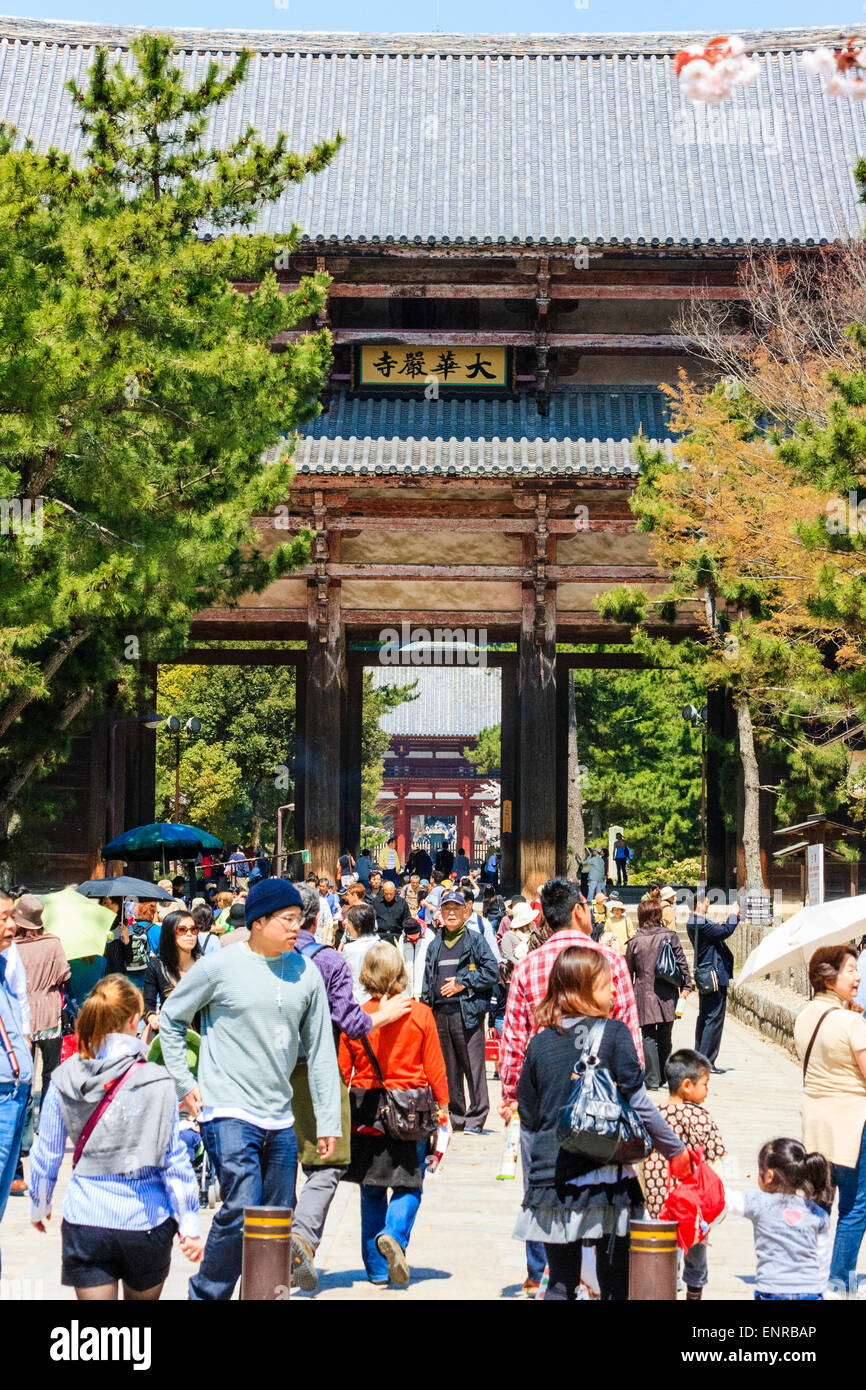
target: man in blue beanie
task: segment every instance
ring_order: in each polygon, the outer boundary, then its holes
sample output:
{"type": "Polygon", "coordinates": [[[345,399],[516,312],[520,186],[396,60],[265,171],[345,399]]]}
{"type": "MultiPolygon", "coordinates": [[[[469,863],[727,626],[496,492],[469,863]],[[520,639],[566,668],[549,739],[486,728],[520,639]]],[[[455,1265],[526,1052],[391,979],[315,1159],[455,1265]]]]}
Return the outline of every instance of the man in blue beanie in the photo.
{"type": "Polygon", "coordinates": [[[290,1079],[297,1060],[299,1037],[304,1047],[321,1159],[330,1158],[341,1130],[341,1099],[329,1004],[322,977],[311,961],[293,951],[302,920],[302,898],[292,883],[271,877],[254,884],[245,900],[245,917],[251,937],[231,950],[202,956],[171,993],[160,1013],[160,1034],[165,1064],[187,1109],[200,1118],[203,1141],[217,1173],[223,1203],[212,1224],[202,1263],[189,1285],[192,1300],[230,1300],[241,1271],[244,1207],[254,1206],[294,1207],[297,1154],[290,1079]],[[188,1068],[185,1032],[198,1011],[203,1016],[198,1082],[188,1068]]]}

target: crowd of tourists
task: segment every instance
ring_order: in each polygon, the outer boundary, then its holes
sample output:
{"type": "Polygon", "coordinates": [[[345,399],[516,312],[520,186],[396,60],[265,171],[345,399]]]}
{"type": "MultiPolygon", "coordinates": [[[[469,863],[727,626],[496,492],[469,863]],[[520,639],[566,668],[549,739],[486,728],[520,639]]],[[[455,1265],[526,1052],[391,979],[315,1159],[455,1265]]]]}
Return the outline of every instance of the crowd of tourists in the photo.
{"type": "Polygon", "coordinates": [[[458,1132],[474,1143],[489,1128],[491,1047],[500,1088],[495,1110],[518,1141],[523,1183],[513,1234],[525,1249],[524,1296],[558,1300],[629,1298],[629,1222],[646,1217],[688,1221],[690,1191],[700,1185],[704,1228],[681,1242],[680,1278],[688,1300],[700,1299],[710,1276],[706,1236],[724,1206],[753,1222],[757,1265],[756,1298],[803,1300],[856,1293],[856,1262],[866,1226],[866,1037],[857,954],[852,946],[820,948],[809,966],[814,998],[798,1016],[794,1038],[804,1070],[804,1141],[778,1136],[760,1149],[756,1192],[724,1192],[714,1168],[725,1156],[725,1140],[706,1105],[720,1050],[737,912],[718,923],[704,901],[687,918],[691,965],[678,934],[673,887],[654,884],[632,908],[609,880],[552,878],[532,897],[499,895],[494,851],[476,871],[462,845],[440,857],[418,848],[402,866],[392,840],[376,855],[348,851],[301,882],[247,871],[190,896],[182,879],[164,880],[165,902],[106,900],[116,915],[102,959],[68,961],[58,938],[44,930],[41,899],[34,893],[0,894],[0,1220],[10,1197],[29,1197],[32,1226],[44,1233],[69,1140],[73,1168],[61,1202],[61,1279],[82,1299],[159,1299],[176,1239],[191,1265],[191,1300],[232,1298],[241,1274],[244,1208],[292,1207],[292,1285],[309,1294],[318,1288],[317,1255],[340,1182],[360,1189],[359,1250],[366,1278],[377,1287],[410,1283],[409,1249],[427,1174],[458,1132]],[[693,990],[700,996],[694,1047],[672,1049],[673,1022],[693,990]],[[586,1096],[600,1086],[618,1119],[603,1133],[586,1096]],[[216,1180],[219,1203],[204,1241],[200,1210],[216,1180]],[[838,1218],[830,1254],[831,1209],[838,1193],[838,1218]]]}

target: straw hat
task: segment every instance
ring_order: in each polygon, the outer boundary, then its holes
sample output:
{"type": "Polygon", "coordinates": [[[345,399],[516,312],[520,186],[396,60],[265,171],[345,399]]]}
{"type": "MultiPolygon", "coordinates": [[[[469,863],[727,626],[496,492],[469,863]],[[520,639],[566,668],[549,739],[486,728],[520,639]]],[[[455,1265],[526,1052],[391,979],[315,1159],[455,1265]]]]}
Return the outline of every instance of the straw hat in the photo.
{"type": "Polygon", "coordinates": [[[523,929],[528,927],[537,923],[540,914],[539,910],[534,910],[527,902],[517,904],[511,916],[511,925],[512,929],[523,929]]]}

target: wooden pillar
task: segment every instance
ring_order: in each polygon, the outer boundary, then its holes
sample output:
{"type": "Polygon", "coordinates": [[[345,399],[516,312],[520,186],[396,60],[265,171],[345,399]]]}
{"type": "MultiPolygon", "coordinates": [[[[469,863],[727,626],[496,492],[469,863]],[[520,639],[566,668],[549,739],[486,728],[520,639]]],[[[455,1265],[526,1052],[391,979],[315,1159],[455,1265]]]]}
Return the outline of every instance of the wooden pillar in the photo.
{"type": "Polygon", "coordinates": [[[347,656],[347,685],[343,724],[342,755],[342,829],[341,836],[343,845],[355,856],[359,851],[361,838],[361,814],[362,768],[361,754],[364,665],[360,652],[347,656]]]}
{"type": "Polygon", "coordinates": [[[555,776],[555,821],[556,873],[564,875],[567,871],[568,845],[568,792],[569,760],[567,755],[568,741],[568,703],[570,695],[569,671],[565,665],[557,661],[555,665],[556,673],[556,730],[557,746],[562,752],[556,761],[555,776]]]}
{"type": "Polygon", "coordinates": [[[470,789],[467,785],[463,787],[457,826],[457,849],[462,849],[465,845],[468,858],[472,861],[474,845],[473,820],[473,810],[471,800],[470,789]]]}
{"type": "Polygon", "coordinates": [[[295,803],[295,809],[292,814],[293,842],[290,848],[302,848],[306,845],[305,824],[306,790],[306,768],[305,764],[307,665],[306,653],[302,653],[300,661],[296,667],[295,690],[295,711],[291,771],[292,789],[284,800],[295,803]]]}
{"type": "Polygon", "coordinates": [[[327,603],[323,614],[311,584],[308,632],[304,754],[305,844],[310,852],[312,869],[334,874],[340,852],[341,806],[342,731],[347,679],[345,652],[345,636],[341,621],[339,589],[334,585],[328,586],[327,603]]]}
{"type": "Polygon", "coordinates": [[[533,581],[523,585],[520,639],[518,646],[519,735],[520,753],[520,882],[525,897],[535,898],[538,886],[556,872],[556,827],[557,706],[556,689],[556,588],[548,581],[549,545],[547,494],[539,493],[536,499],[534,534],[524,536],[524,562],[534,568],[533,581]]]}
{"type": "Polygon", "coordinates": [[[544,600],[541,629],[536,629],[535,593],[530,587],[523,592],[523,607],[519,651],[518,684],[520,699],[520,880],[524,897],[535,897],[538,886],[556,872],[556,759],[555,596],[548,592],[544,600]]]}
{"type": "Polygon", "coordinates": [[[399,794],[394,814],[394,833],[396,841],[396,851],[401,866],[405,865],[410,850],[409,817],[406,802],[403,795],[399,794]]]}
{"type": "Polygon", "coordinates": [[[519,753],[518,736],[519,723],[516,662],[510,660],[501,668],[501,755],[500,774],[501,796],[500,847],[500,882],[505,890],[516,890],[519,883],[518,856],[517,852],[519,823],[518,772],[519,753]]]}

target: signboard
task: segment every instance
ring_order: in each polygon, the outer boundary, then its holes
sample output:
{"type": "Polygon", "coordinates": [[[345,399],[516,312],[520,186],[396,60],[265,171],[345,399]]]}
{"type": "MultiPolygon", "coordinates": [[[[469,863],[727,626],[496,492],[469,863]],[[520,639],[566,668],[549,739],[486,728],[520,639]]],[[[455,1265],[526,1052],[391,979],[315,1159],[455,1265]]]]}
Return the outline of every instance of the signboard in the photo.
{"type": "Polygon", "coordinates": [[[501,833],[510,833],[512,830],[512,804],[511,800],[504,800],[501,804],[501,833]]]}
{"type": "Polygon", "coordinates": [[[818,905],[824,903],[824,846],[820,844],[807,846],[808,905],[818,905]]]}
{"type": "Polygon", "coordinates": [[[439,390],[457,391],[464,394],[511,391],[513,387],[512,349],[505,347],[476,347],[437,345],[364,344],[356,346],[353,354],[351,387],[352,391],[385,393],[424,392],[432,399],[439,390]]]}

